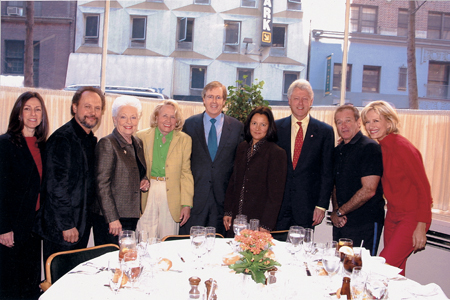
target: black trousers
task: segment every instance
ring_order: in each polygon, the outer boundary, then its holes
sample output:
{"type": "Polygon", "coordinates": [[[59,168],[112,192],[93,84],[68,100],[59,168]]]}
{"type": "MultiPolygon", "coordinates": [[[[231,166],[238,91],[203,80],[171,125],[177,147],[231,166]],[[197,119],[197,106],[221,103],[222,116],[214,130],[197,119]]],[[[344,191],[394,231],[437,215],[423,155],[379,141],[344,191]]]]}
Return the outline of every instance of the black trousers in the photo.
{"type": "Polygon", "coordinates": [[[30,233],[28,239],[24,240],[15,240],[14,246],[10,248],[0,244],[0,299],[16,300],[19,299],[38,299],[40,292],[39,285],[41,277],[41,242],[40,238],[30,233]]]}
{"type": "MultiPolygon", "coordinates": [[[[48,258],[48,257],[54,253],[64,251],[80,249],[86,248],[89,240],[92,225],[91,216],[89,216],[84,232],[79,234],[81,237],[78,242],[70,245],[62,245],[51,241],[46,239],[43,240],[43,251],[44,265],[48,258]]],[[[61,234],[62,236],[62,231],[61,234]]]]}
{"type": "MultiPolygon", "coordinates": [[[[99,215],[94,213],[92,217],[93,225],[93,229],[94,239],[95,245],[111,244],[112,243],[118,245],[118,236],[115,236],[109,233],[109,224],[105,220],[104,216],[99,215]]],[[[135,231],[139,218],[120,218],[119,220],[122,226],[122,230],[131,230],[135,231]]]]}

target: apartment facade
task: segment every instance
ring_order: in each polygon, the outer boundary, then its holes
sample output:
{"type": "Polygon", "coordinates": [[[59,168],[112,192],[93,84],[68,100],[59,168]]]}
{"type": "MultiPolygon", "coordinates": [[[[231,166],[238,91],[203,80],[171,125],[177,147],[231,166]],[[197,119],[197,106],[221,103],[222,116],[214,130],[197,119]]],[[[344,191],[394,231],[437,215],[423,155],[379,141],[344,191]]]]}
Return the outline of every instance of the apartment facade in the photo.
{"type": "MultiPolygon", "coordinates": [[[[74,51],[75,29],[76,1],[34,1],[34,32],[33,36],[34,54],[33,81],[35,87],[58,89],[62,89],[65,85],[65,78],[67,71],[67,64],[70,53],[74,51]]],[[[1,54],[2,58],[1,71],[1,75],[24,76],[24,62],[26,31],[26,1],[1,1],[1,54]]]]}
{"type": "MultiPolygon", "coordinates": [[[[278,101],[287,100],[286,91],[291,82],[298,78],[305,78],[308,55],[309,22],[305,22],[305,12],[307,5],[300,0],[148,0],[146,1],[111,1],[109,18],[108,51],[106,69],[106,84],[139,87],[150,87],[175,99],[184,100],[200,100],[203,87],[210,81],[217,80],[228,86],[236,86],[236,80],[240,79],[248,84],[257,80],[265,82],[263,93],[264,99],[278,101]]],[[[74,53],[70,55],[66,84],[98,84],[100,80],[101,55],[103,39],[104,13],[104,1],[78,1],[77,14],[77,24],[74,53]]]]}
{"type": "MultiPolygon", "coordinates": [[[[363,0],[354,0],[351,2],[347,78],[346,101],[358,106],[363,106],[373,100],[387,100],[398,108],[409,108],[407,73],[407,47],[408,13],[409,1],[363,0]]],[[[416,21],[416,61],[419,104],[419,109],[429,109],[446,110],[450,109],[449,79],[450,69],[450,3],[445,1],[427,1],[418,8],[415,15],[416,21]]],[[[315,100],[317,104],[339,104],[342,71],[343,27],[343,15],[340,15],[337,28],[313,28],[311,47],[311,82],[316,91],[315,100]]],[[[345,11],[345,3],[342,3],[338,11],[345,11]]]]}

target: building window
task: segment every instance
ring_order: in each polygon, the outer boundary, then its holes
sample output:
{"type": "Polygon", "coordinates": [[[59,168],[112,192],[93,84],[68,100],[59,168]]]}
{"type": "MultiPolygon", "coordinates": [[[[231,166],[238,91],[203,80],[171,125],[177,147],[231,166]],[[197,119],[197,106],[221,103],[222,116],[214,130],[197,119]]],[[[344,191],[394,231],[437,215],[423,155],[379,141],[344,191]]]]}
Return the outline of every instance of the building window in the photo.
{"type": "Polygon", "coordinates": [[[210,5],[210,0],[194,0],[194,4],[206,5],[210,5]]]}
{"type": "Polygon", "coordinates": [[[24,41],[10,40],[5,40],[5,73],[9,74],[24,75],[24,41]]]}
{"type": "Polygon", "coordinates": [[[253,81],[253,69],[239,69],[237,70],[238,80],[243,82],[242,83],[241,86],[246,85],[250,87],[253,81]]]}
{"type": "Polygon", "coordinates": [[[353,32],[372,33],[376,33],[377,25],[377,7],[369,6],[351,6],[351,31],[353,32]]]}
{"type": "Polygon", "coordinates": [[[272,38],[272,46],[270,49],[270,55],[277,56],[285,56],[287,55],[286,51],[287,37],[287,25],[283,25],[275,24],[274,23],[272,33],[273,31],[272,38]]]}
{"type": "Polygon", "coordinates": [[[407,68],[405,67],[400,67],[399,70],[399,77],[398,86],[398,90],[402,91],[406,91],[407,87],[407,68]]]}
{"type": "Polygon", "coordinates": [[[230,52],[235,53],[239,52],[240,40],[240,32],[241,22],[233,21],[225,21],[225,29],[224,48],[224,52],[230,52]]]}
{"type": "Polygon", "coordinates": [[[296,10],[300,11],[301,9],[301,0],[287,0],[287,9],[290,10],[296,10]]]}
{"type": "Polygon", "coordinates": [[[444,99],[449,99],[449,88],[448,90],[449,84],[450,63],[436,62],[431,62],[430,60],[428,73],[427,92],[427,97],[433,98],[444,99]]]}
{"type": "Polygon", "coordinates": [[[177,49],[180,50],[193,50],[193,37],[194,19],[188,18],[178,18],[177,35],[177,49]]]}
{"type": "Polygon", "coordinates": [[[133,16],[131,19],[132,26],[131,31],[131,46],[134,47],[145,47],[146,35],[146,17],[141,17],[133,16]]]}
{"type": "Polygon", "coordinates": [[[147,2],[151,2],[162,3],[165,1],[163,0],[146,0],[147,2]]]}
{"type": "Polygon", "coordinates": [[[283,78],[283,95],[287,95],[289,87],[295,80],[299,79],[300,74],[301,73],[297,72],[284,71],[283,78]]]}
{"type": "Polygon", "coordinates": [[[450,14],[435,12],[429,12],[428,17],[427,34],[427,38],[434,39],[439,39],[450,40],[450,14]]]}
{"type": "Polygon", "coordinates": [[[99,36],[99,22],[100,16],[98,15],[86,15],[85,18],[85,30],[84,43],[87,44],[98,44],[99,36]]]}
{"type": "Polygon", "coordinates": [[[399,9],[398,14],[398,21],[397,32],[397,36],[407,36],[408,29],[408,25],[409,17],[408,10],[404,9],[399,9]]]}
{"type": "Polygon", "coordinates": [[[379,93],[380,85],[380,75],[381,67],[377,66],[364,66],[363,73],[362,92],[379,93]]]}
{"type": "Polygon", "coordinates": [[[206,66],[191,66],[190,71],[191,76],[190,81],[190,87],[191,95],[201,95],[201,93],[205,85],[206,79],[206,66]]]}
{"type": "MultiPolygon", "coordinates": [[[[341,90],[342,70],[342,64],[340,63],[335,63],[333,69],[333,90],[341,90]]],[[[351,76],[352,66],[351,64],[347,64],[346,85],[346,91],[350,91],[351,89],[351,76]]]]}
{"type": "Polygon", "coordinates": [[[241,7],[257,8],[257,1],[255,0],[241,0],[241,7]]]}
{"type": "MultiPolygon", "coordinates": [[[[4,57],[5,65],[5,74],[14,75],[24,75],[24,65],[25,45],[25,41],[15,40],[5,40],[5,59],[4,57]]],[[[33,81],[34,87],[39,87],[39,67],[40,45],[38,41],[34,41],[33,66],[33,81]]]]}

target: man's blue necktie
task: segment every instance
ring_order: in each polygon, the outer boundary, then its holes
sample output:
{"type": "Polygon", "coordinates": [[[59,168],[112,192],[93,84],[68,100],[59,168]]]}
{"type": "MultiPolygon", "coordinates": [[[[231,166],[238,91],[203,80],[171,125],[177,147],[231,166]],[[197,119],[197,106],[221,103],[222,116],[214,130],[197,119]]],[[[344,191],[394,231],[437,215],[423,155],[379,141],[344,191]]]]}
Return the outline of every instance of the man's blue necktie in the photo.
{"type": "Polygon", "coordinates": [[[217,135],[215,125],[216,119],[211,119],[211,128],[209,132],[208,139],[208,148],[212,161],[214,161],[217,150],[217,135]]]}

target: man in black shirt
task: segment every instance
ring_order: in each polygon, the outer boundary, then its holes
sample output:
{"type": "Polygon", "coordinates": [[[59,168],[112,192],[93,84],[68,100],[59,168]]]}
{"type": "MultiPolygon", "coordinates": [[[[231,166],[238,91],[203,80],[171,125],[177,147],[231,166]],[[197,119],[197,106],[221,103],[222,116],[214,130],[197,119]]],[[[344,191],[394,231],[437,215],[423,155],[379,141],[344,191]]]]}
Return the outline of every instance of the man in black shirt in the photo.
{"type": "Polygon", "coordinates": [[[363,135],[360,130],[360,118],[358,109],[350,105],[345,105],[338,108],[335,113],[335,121],[338,133],[342,140],[334,150],[334,180],[335,186],[332,199],[333,211],[331,218],[333,225],[333,241],[342,238],[351,238],[355,246],[359,246],[364,239],[364,247],[370,251],[372,255],[376,256],[384,221],[384,201],[380,178],[382,174],[382,158],[380,146],[373,140],[363,135]]]}

